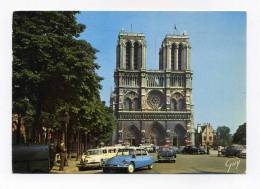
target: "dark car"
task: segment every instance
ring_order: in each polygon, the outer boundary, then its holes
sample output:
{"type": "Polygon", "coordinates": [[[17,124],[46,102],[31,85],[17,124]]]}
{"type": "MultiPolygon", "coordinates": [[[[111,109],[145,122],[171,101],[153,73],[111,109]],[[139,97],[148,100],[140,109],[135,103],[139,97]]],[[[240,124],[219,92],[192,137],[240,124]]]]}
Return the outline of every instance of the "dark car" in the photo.
{"type": "Polygon", "coordinates": [[[186,146],[179,146],[176,152],[177,153],[182,153],[182,152],[185,147],[186,146]]]}
{"type": "Polygon", "coordinates": [[[51,150],[48,145],[38,145],[34,144],[32,145],[14,145],[12,148],[12,163],[13,173],[49,173],[50,170],[52,165],[51,157],[54,156],[50,154],[51,150]]]}
{"type": "Polygon", "coordinates": [[[165,161],[176,162],[176,150],[174,148],[170,147],[160,147],[158,153],[157,157],[158,161],[158,162],[165,161]]]}
{"type": "Polygon", "coordinates": [[[200,152],[199,148],[198,148],[194,146],[185,146],[183,150],[182,149],[182,153],[187,154],[199,154],[200,152]]]}
{"type": "Polygon", "coordinates": [[[233,146],[228,146],[225,150],[224,155],[227,157],[231,157],[235,156],[236,157],[240,157],[243,152],[244,149],[246,149],[242,146],[240,145],[231,145],[233,146]]]}

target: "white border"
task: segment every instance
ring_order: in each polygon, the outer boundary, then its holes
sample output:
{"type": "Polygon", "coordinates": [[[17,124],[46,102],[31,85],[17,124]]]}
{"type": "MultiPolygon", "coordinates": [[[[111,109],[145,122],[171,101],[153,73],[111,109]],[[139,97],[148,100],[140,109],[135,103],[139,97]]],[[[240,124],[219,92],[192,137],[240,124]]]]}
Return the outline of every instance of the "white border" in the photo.
{"type": "Polygon", "coordinates": [[[258,108],[260,105],[260,76],[259,71],[260,49],[259,38],[260,30],[259,26],[260,22],[259,9],[257,0],[214,0],[196,0],[181,0],[183,1],[173,0],[169,1],[163,0],[158,1],[156,0],[124,0],[70,0],[7,0],[1,4],[0,28],[1,32],[0,39],[0,53],[1,57],[0,66],[0,116],[1,120],[0,131],[0,188],[13,188],[17,187],[22,188],[64,188],[84,187],[89,188],[102,188],[106,187],[111,188],[161,188],[165,187],[169,188],[173,188],[177,187],[194,189],[207,187],[216,188],[235,188],[237,189],[250,187],[252,189],[259,188],[260,184],[259,180],[260,176],[259,150],[260,142],[259,138],[260,130],[260,116],[258,108]],[[247,174],[243,175],[142,175],[58,175],[15,175],[11,174],[11,145],[10,141],[11,111],[11,69],[12,53],[11,49],[12,17],[12,12],[16,10],[109,10],[142,10],[149,11],[153,10],[182,11],[247,11],[247,93],[248,156],[247,161],[247,174]]]}

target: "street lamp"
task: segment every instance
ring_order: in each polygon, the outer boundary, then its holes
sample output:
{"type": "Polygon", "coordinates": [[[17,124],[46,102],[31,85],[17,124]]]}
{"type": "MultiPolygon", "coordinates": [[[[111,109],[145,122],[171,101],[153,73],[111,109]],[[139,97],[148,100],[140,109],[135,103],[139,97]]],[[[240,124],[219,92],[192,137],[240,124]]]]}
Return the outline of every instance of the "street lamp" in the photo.
{"type": "Polygon", "coordinates": [[[145,130],[143,128],[141,131],[142,137],[141,135],[142,139],[141,137],[141,143],[144,144],[145,142],[145,130]]]}
{"type": "Polygon", "coordinates": [[[123,138],[122,140],[123,135],[122,137],[123,133],[123,130],[119,130],[118,133],[119,137],[118,135],[118,143],[121,144],[123,143],[123,138]]]}

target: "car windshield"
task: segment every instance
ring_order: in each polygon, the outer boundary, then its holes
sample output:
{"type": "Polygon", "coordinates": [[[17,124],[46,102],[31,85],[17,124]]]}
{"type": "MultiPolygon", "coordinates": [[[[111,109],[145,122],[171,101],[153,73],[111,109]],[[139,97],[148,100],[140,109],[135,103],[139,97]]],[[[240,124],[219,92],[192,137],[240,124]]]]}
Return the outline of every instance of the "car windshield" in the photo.
{"type": "Polygon", "coordinates": [[[94,149],[96,150],[89,150],[87,151],[87,155],[98,155],[102,153],[103,152],[99,149],[94,149]]]}
{"type": "Polygon", "coordinates": [[[117,156],[123,156],[130,155],[134,155],[135,153],[134,154],[134,149],[119,149],[117,153],[117,156]]]}

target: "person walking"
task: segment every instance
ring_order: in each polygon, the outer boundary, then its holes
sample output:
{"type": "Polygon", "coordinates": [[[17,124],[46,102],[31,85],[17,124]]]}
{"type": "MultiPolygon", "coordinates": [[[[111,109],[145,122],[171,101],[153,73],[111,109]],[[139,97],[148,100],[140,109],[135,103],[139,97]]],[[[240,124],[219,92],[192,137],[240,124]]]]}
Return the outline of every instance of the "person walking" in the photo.
{"type": "Polygon", "coordinates": [[[210,146],[207,145],[207,153],[209,156],[210,152],[210,146]]]}

